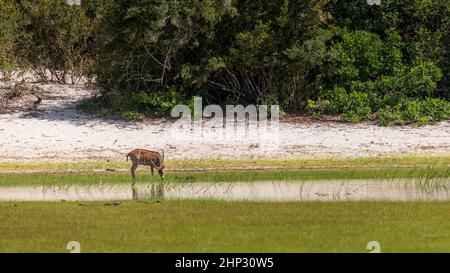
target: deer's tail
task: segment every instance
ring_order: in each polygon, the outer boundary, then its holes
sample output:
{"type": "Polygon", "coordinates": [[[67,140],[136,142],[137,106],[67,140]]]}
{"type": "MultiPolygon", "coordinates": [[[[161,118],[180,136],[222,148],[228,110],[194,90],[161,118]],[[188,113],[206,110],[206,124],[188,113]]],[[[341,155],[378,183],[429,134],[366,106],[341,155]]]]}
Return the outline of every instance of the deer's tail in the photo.
{"type": "Polygon", "coordinates": [[[128,153],[126,157],[126,161],[128,161],[130,154],[128,153]]]}

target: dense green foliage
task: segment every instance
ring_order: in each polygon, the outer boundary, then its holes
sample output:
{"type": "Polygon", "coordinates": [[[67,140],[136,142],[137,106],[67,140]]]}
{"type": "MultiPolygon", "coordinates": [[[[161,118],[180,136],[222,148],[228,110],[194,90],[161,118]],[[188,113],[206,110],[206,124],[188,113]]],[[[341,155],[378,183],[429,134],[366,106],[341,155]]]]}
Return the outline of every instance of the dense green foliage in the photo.
{"type": "MultiPolygon", "coordinates": [[[[59,81],[63,81],[68,72],[73,72],[76,74],[84,74],[88,72],[87,69],[92,61],[92,55],[93,45],[91,45],[89,40],[93,34],[93,26],[89,17],[85,15],[85,10],[78,6],[70,6],[63,2],[51,0],[43,0],[37,5],[32,2],[25,1],[22,6],[24,15],[27,20],[24,26],[24,36],[22,49],[26,51],[23,54],[30,63],[30,66],[35,69],[49,69],[53,76],[59,81]]],[[[40,74],[44,77],[44,73],[40,74]]]]}
{"type": "Polygon", "coordinates": [[[380,125],[410,124],[427,124],[448,118],[450,114],[450,0],[383,0],[380,6],[372,6],[360,0],[337,1],[319,0],[265,0],[261,1],[235,0],[83,0],[81,6],[68,6],[65,0],[24,1],[0,0],[0,71],[7,72],[19,68],[32,69],[46,79],[43,70],[50,70],[53,80],[64,81],[67,75],[88,75],[94,77],[101,90],[101,97],[85,103],[84,107],[102,106],[106,114],[120,114],[123,118],[136,119],[141,115],[154,116],[167,115],[172,107],[179,103],[191,104],[193,95],[203,96],[205,104],[279,104],[283,111],[293,113],[308,112],[314,116],[337,115],[348,121],[377,120],[380,125]]]}
{"type": "Polygon", "coordinates": [[[3,72],[7,77],[8,75],[16,65],[15,51],[16,47],[15,33],[16,33],[18,26],[18,19],[20,18],[19,11],[15,5],[11,2],[7,0],[0,0],[0,71],[3,72]]]}
{"type": "Polygon", "coordinates": [[[154,1],[114,1],[104,6],[104,10],[99,37],[99,42],[102,46],[99,56],[99,84],[104,87],[105,95],[112,107],[118,106],[130,110],[136,110],[150,115],[167,113],[174,104],[190,100],[193,95],[201,95],[210,103],[261,103],[270,104],[282,102],[285,107],[293,110],[298,108],[303,96],[302,91],[308,86],[310,72],[321,63],[325,53],[326,33],[317,26],[325,20],[321,8],[322,1],[311,0],[305,1],[222,1],[218,0],[198,1],[175,0],[171,1],[152,0],[154,1]]]}
{"type": "Polygon", "coordinates": [[[93,5],[86,1],[85,6],[69,6],[65,0],[22,1],[0,0],[0,70],[9,71],[19,68],[23,70],[30,69],[43,80],[52,80],[60,82],[75,81],[82,75],[87,75],[95,60],[94,51],[94,17],[89,13],[93,5]],[[2,54],[7,56],[2,58],[2,54]]]}
{"type": "Polygon", "coordinates": [[[448,37],[450,33],[450,1],[417,1],[413,0],[395,1],[385,0],[380,7],[363,5],[356,1],[336,2],[328,4],[327,9],[333,16],[328,25],[334,34],[331,41],[323,76],[319,86],[316,99],[308,102],[308,109],[315,114],[342,114],[343,118],[350,121],[366,120],[371,118],[373,113],[378,113],[378,123],[383,125],[412,123],[427,124],[449,117],[450,106],[448,102],[449,95],[449,64],[450,50],[448,37]]]}

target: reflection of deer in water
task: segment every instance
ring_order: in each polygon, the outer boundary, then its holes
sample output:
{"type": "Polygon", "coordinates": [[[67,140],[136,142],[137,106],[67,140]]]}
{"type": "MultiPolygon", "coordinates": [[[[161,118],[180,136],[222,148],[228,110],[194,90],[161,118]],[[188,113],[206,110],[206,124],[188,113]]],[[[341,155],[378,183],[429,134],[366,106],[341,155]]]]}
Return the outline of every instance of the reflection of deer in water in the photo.
{"type": "Polygon", "coordinates": [[[131,173],[133,180],[132,184],[133,188],[133,198],[136,199],[136,192],[134,187],[136,179],[135,172],[139,165],[150,166],[152,176],[154,173],[154,169],[156,168],[162,180],[164,180],[165,175],[164,172],[164,151],[161,149],[161,153],[154,151],[147,150],[143,149],[136,149],[128,153],[126,158],[132,161],[131,173]]]}

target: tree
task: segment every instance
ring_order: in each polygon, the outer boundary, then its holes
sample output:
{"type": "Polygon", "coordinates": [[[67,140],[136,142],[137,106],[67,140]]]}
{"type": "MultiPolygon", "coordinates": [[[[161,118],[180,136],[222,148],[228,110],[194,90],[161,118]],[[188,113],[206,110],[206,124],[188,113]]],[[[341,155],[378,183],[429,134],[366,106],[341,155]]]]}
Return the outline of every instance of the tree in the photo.
{"type": "Polygon", "coordinates": [[[312,0],[280,0],[276,1],[268,0],[258,2],[243,0],[236,1],[214,0],[201,1],[197,0],[177,1],[148,0],[150,1],[112,1],[105,7],[99,37],[99,82],[110,105],[118,105],[124,109],[128,108],[149,113],[155,112],[160,105],[166,106],[162,111],[167,110],[176,100],[188,100],[193,94],[206,96],[206,101],[224,104],[229,102],[238,103],[282,103],[286,108],[299,109],[305,96],[307,88],[316,75],[315,69],[320,65],[325,55],[325,43],[327,39],[327,32],[318,27],[327,17],[322,11],[324,1],[312,0]]]}

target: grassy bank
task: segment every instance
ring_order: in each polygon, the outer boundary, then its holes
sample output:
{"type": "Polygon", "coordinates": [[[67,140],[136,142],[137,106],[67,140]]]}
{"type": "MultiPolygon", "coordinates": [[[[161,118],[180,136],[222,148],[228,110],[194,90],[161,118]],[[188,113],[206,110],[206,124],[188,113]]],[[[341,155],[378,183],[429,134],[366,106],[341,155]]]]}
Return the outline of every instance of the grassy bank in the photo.
{"type": "Polygon", "coordinates": [[[450,243],[450,222],[442,220],[447,218],[450,207],[449,202],[379,203],[366,202],[324,203],[263,203],[241,202],[183,201],[169,201],[158,203],[142,203],[128,202],[116,207],[103,206],[98,203],[90,203],[85,206],[80,206],[75,203],[0,203],[0,252],[67,252],[66,245],[69,241],[80,241],[82,252],[296,252],[368,252],[365,247],[369,241],[379,241],[382,252],[448,252],[450,243]]]}
{"type": "MultiPolygon", "coordinates": [[[[288,170],[266,170],[250,171],[246,170],[234,171],[205,171],[201,172],[195,171],[173,172],[168,172],[164,182],[169,183],[213,182],[242,182],[265,181],[302,181],[306,180],[361,179],[389,180],[402,178],[415,179],[419,181],[424,181],[436,179],[450,179],[450,169],[445,167],[429,167],[427,168],[377,169],[358,169],[354,168],[346,169],[330,169],[332,170],[318,169],[288,170]]],[[[8,186],[43,185],[47,186],[90,185],[131,183],[131,175],[127,172],[66,172],[46,173],[41,172],[37,173],[0,173],[0,186],[8,186]]],[[[161,181],[158,175],[151,176],[148,168],[141,167],[141,171],[137,175],[137,183],[144,183],[161,181]]]]}
{"type": "MultiPolygon", "coordinates": [[[[226,159],[166,160],[166,166],[168,170],[178,171],[185,170],[191,170],[196,171],[209,170],[274,169],[287,170],[310,169],[400,169],[422,168],[433,166],[450,166],[450,156],[443,156],[439,157],[382,157],[378,158],[374,157],[368,158],[332,158],[310,159],[232,159],[228,160],[226,159]]],[[[0,172],[56,172],[79,171],[87,171],[113,169],[114,170],[128,170],[130,166],[130,162],[104,161],[72,162],[19,162],[0,163],[0,172]]]]}
{"type": "MultiPolygon", "coordinates": [[[[307,180],[354,179],[384,179],[407,178],[430,179],[435,178],[450,177],[449,157],[434,157],[430,158],[410,157],[403,158],[373,158],[342,159],[331,158],[327,159],[247,160],[167,160],[166,165],[167,174],[166,182],[180,183],[189,182],[222,182],[245,181],[284,181],[307,180]]],[[[27,185],[70,185],[75,184],[92,185],[106,183],[112,184],[119,183],[129,183],[131,178],[129,174],[130,162],[108,162],[78,162],[72,163],[64,162],[60,163],[50,162],[28,163],[0,163],[0,186],[27,185]]],[[[148,167],[142,166],[138,170],[138,183],[155,181],[159,181],[159,176],[150,177],[148,167]]]]}

